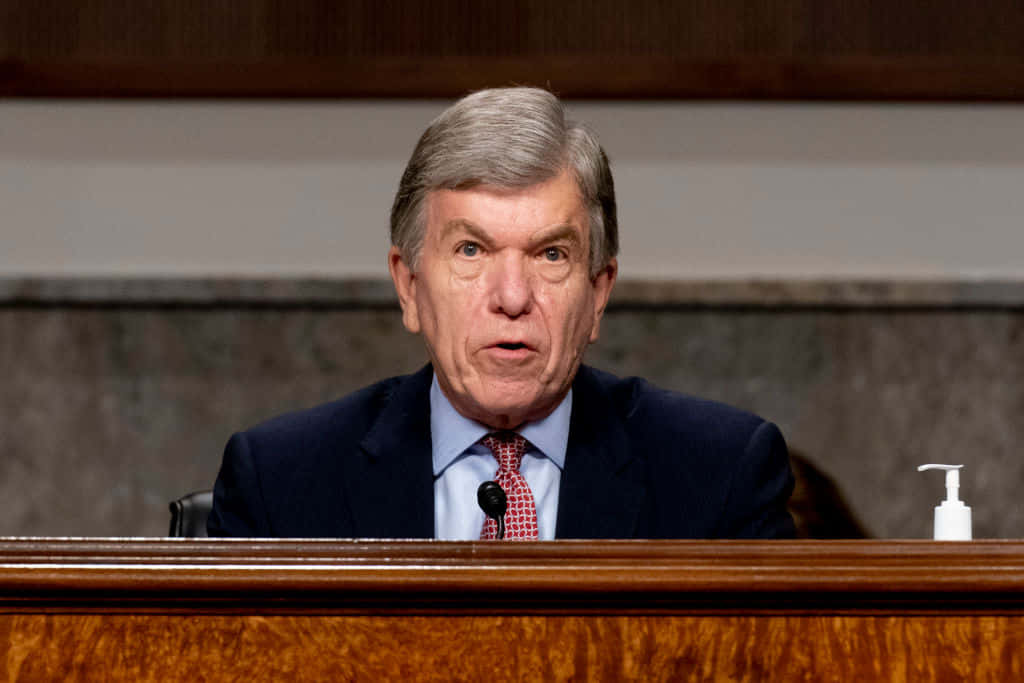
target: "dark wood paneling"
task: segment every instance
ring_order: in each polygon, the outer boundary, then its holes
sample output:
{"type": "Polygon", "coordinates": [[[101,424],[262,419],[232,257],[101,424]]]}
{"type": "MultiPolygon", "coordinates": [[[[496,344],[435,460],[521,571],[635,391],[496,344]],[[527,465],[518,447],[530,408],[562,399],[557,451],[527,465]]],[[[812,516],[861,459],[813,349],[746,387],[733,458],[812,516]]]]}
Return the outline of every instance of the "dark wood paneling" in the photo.
{"type": "Polygon", "coordinates": [[[13,681],[534,680],[670,680],[1011,681],[1024,677],[1024,544],[1017,542],[560,542],[508,544],[477,542],[211,541],[40,539],[0,540],[0,679],[13,681]]]}
{"type": "Polygon", "coordinates": [[[0,542],[0,610],[22,605],[61,607],[87,606],[101,600],[106,607],[143,604],[172,609],[183,604],[270,610],[286,595],[296,607],[377,613],[389,609],[445,609],[565,612],[611,610],[797,609],[828,612],[872,608],[883,611],[951,609],[984,612],[1024,609],[1024,544],[1010,541],[976,541],[971,543],[828,541],[573,541],[513,543],[405,541],[331,541],[111,539],[14,539],[0,542]]]}
{"type": "Polygon", "coordinates": [[[453,96],[478,87],[519,83],[546,84],[567,97],[617,97],[1015,99],[1024,98],[1024,5],[1017,0],[902,2],[846,0],[826,3],[801,0],[694,2],[600,0],[596,2],[528,0],[495,3],[464,0],[402,1],[251,0],[247,2],[159,0],[142,3],[119,0],[5,0],[0,7],[0,94],[31,96],[453,96]]]}

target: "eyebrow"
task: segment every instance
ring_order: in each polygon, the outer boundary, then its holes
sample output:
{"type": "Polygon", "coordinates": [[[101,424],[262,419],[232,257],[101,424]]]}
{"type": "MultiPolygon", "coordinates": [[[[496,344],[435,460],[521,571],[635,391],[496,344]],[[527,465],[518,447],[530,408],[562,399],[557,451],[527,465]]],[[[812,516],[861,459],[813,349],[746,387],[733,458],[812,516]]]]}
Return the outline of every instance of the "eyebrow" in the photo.
{"type": "Polygon", "coordinates": [[[544,244],[564,240],[571,243],[575,246],[579,246],[581,241],[577,230],[573,224],[560,224],[542,231],[530,241],[532,246],[538,247],[544,244]]]}
{"type": "Polygon", "coordinates": [[[443,242],[453,233],[463,230],[476,240],[487,246],[491,246],[491,241],[483,229],[468,220],[457,218],[446,223],[443,228],[439,239],[443,242]]]}
{"type": "MultiPolygon", "coordinates": [[[[536,248],[544,244],[565,240],[578,247],[581,241],[574,225],[566,223],[544,229],[530,240],[531,248],[536,248]]],[[[469,234],[472,238],[488,247],[492,245],[492,241],[483,229],[468,220],[457,218],[446,223],[440,236],[441,241],[446,240],[451,234],[462,230],[469,234]]]]}

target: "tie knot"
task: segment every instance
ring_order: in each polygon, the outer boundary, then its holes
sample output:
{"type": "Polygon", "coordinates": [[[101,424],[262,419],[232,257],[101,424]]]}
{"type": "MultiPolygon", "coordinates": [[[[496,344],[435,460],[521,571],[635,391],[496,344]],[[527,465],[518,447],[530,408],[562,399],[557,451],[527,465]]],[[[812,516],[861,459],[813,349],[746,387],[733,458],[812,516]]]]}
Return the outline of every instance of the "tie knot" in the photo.
{"type": "Polygon", "coordinates": [[[492,451],[499,464],[499,470],[507,469],[518,473],[526,447],[527,442],[522,436],[513,432],[495,432],[484,437],[481,442],[492,451]]]}

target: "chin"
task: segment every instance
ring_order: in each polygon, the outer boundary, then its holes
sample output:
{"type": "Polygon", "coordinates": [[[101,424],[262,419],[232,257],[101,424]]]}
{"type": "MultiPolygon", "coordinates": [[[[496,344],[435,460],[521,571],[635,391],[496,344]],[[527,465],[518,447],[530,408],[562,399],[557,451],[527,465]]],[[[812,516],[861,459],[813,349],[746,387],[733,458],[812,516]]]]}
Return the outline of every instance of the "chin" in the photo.
{"type": "Polygon", "coordinates": [[[542,417],[556,406],[558,400],[539,391],[537,385],[527,387],[520,386],[511,391],[506,390],[489,392],[476,401],[482,416],[486,418],[480,421],[497,428],[508,429],[516,427],[521,423],[542,417]]]}

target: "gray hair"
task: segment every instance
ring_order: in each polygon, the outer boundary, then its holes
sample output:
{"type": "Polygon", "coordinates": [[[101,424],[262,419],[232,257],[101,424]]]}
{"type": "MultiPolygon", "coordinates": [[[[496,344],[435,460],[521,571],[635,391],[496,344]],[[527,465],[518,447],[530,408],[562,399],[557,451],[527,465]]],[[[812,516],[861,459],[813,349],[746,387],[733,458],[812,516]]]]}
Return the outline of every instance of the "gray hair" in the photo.
{"type": "Polygon", "coordinates": [[[391,240],[412,269],[416,269],[425,236],[424,202],[430,192],[439,189],[467,189],[480,185],[489,185],[504,189],[524,189],[553,178],[569,167],[573,172],[583,201],[589,215],[591,276],[595,276],[618,253],[618,233],[613,180],[607,157],[595,134],[583,125],[566,120],[561,102],[551,93],[540,88],[515,87],[481,90],[460,99],[434,120],[422,135],[403,173],[391,212],[391,240]]]}

